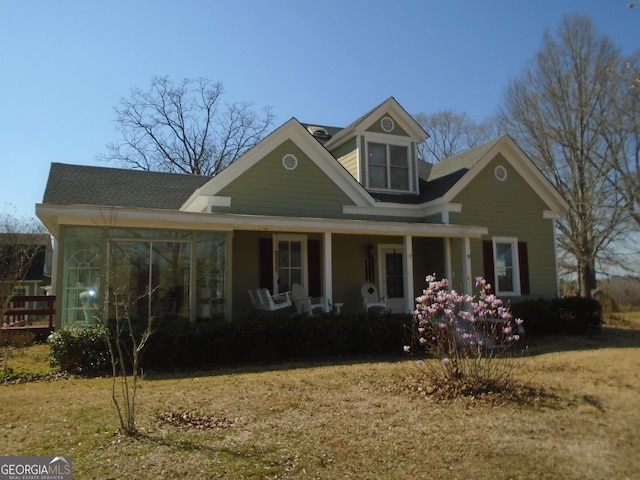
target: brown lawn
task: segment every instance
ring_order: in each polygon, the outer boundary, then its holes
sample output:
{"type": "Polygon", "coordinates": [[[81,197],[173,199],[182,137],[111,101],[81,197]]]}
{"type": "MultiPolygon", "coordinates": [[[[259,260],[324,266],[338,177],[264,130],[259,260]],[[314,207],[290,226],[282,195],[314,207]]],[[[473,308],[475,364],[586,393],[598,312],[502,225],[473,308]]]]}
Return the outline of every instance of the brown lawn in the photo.
{"type": "MultiPolygon", "coordinates": [[[[309,478],[404,479],[640,479],[640,322],[634,319],[606,329],[600,335],[589,337],[566,337],[533,343],[528,356],[517,361],[516,381],[536,388],[543,393],[517,403],[504,401],[499,397],[438,401],[409,387],[415,385],[417,370],[412,362],[356,361],[337,365],[303,364],[201,372],[172,376],[146,376],[139,391],[137,423],[142,433],[133,439],[119,434],[116,414],[110,400],[110,379],[72,379],[0,385],[0,455],[72,455],[74,479],[220,478],[243,479],[309,478]]],[[[8,364],[17,369],[32,369],[47,356],[43,346],[14,350],[8,364]]]]}

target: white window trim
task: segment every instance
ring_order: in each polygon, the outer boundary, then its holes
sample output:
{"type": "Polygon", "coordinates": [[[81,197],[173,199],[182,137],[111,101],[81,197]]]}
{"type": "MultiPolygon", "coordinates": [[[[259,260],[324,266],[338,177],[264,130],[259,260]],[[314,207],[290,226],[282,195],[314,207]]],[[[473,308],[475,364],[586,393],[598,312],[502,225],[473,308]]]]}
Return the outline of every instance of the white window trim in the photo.
{"type": "MultiPolygon", "coordinates": [[[[364,165],[365,175],[362,183],[367,186],[366,188],[373,191],[395,193],[416,193],[416,187],[414,158],[415,158],[412,148],[412,141],[410,138],[387,134],[372,133],[367,132],[364,137],[363,147],[364,153],[364,165]],[[369,143],[377,143],[387,145],[387,154],[389,145],[404,147],[408,148],[407,149],[408,177],[408,190],[403,190],[387,188],[370,187],[369,182],[369,166],[368,161],[369,155],[368,151],[369,143]]],[[[387,158],[387,168],[389,168],[389,158],[387,158]]]]}
{"type": "Polygon", "coordinates": [[[520,273],[520,266],[518,248],[518,239],[515,237],[493,237],[493,260],[495,291],[497,296],[521,296],[520,273]],[[510,244],[512,249],[513,271],[513,291],[503,291],[499,289],[498,275],[497,246],[499,244],[510,244]]]}
{"type": "Polygon", "coordinates": [[[279,241],[297,241],[301,242],[302,283],[303,282],[302,287],[308,290],[308,266],[307,235],[289,234],[283,234],[273,233],[272,238],[273,272],[272,270],[273,280],[273,294],[284,293],[279,291],[278,284],[278,259],[277,254],[279,241]]]}

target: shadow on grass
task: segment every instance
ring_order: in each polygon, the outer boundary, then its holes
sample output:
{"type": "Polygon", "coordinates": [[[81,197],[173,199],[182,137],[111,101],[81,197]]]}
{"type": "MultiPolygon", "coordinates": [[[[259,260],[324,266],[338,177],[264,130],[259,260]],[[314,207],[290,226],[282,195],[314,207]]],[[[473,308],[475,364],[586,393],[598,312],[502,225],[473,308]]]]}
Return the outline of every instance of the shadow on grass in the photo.
{"type": "Polygon", "coordinates": [[[297,358],[268,361],[262,362],[232,363],[220,365],[204,365],[198,369],[182,368],[168,371],[162,370],[145,372],[144,381],[160,381],[170,379],[181,379],[208,376],[287,371],[336,366],[361,365],[380,363],[396,363],[416,359],[407,357],[402,351],[400,346],[398,355],[358,355],[320,358],[304,359],[297,358]]]}

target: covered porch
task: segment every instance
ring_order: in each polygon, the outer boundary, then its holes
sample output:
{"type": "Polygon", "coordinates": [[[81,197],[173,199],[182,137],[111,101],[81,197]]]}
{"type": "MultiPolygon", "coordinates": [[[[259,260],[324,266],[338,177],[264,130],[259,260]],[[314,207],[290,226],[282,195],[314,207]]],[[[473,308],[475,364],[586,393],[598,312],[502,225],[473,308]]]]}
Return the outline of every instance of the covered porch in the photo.
{"type": "Polygon", "coordinates": [[[311,297],[321,297],[325,311],[332,311],[338,304],[342,313],[355,313],[364,311],[361,294],[362,284],[374,283],[380,295],[387,298],[387,310],[396,313],[411,313],[414,309],[415,298],[424,288],[425,276],[435,272],[448,278],[456,277],[461,283],[462,292],[471,293],[471,239],[486,234],[486,228],[440,224],[368,221],[353,221],[314,219],[287,219],[287,225],[282,225],[282,219],[271,218],[269,223],[265,222],[260,228],[235,228],[232,237],[231,272],[232,276],[231,307],[234,316],[247,315],[251,309],[248,290],[258,288],[267,288],[274,294],[290,291],[293,284],[300,283],[311,297]]]}
{"type": "Polygon", "coordinates": [[[461,290],[471,293],[471,240],[487,233],[484,227],[426,223],[247,215],[194,212],[171,212],[149,209],[114,209],[48,205],[38,207],[38,214],[56,238],[56,274],[53,280],[53,291],[59,290],[56,305],[56,327],[93,323],[113,316],[117,296],[138,299],[135,314],[143,317],[148,314],[181,317],[192,321],[216,318],[231,321],[252,311],[248,290],[263,287],[275,293],[290,290],[293,283],[300,283],[313,297],[321,297],[326,311],[340,302],[342,313],[362,313],[361,288],[365,282],[374,283],[381,295],[388,296],[387,308],[398,313],[413,312],[415,295],[421,292],[426,274],[436,273],[462,280],[461,290]],[[89,303],[82,295],[91,295],[89,303]]]}

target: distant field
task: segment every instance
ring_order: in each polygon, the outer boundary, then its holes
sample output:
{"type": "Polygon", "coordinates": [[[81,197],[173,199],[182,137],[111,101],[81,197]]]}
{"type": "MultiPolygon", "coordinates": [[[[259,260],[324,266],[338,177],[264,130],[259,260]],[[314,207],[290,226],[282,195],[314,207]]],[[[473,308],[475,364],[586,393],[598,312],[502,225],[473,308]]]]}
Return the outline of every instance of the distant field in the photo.
{"type": "MultiPolygon", "coordinates": [[[[206,478],[255,479],[296,478],[425,479],[640,479],[640,313],[636,312],[595,336],[546,339],[532,342],[528,356],[518,361],[517,379],[544,392],[524,404],[504,403],[493,397],[439,402],[408,387],[415,382],[416,369],[411,361],[387,362],[351,362],[335,365],[308,364],[280,365],[146,377],[139,392],[139,438],[128,438],[117,433],[117,418],[110,399],[110,379],[71,379],[0,386],[0,455],[72,455],[74,478],[91,479],[206,478]]],[[[45,346],[14,350],[7,364],[16,370],[47,371],[45,346]]]]}

